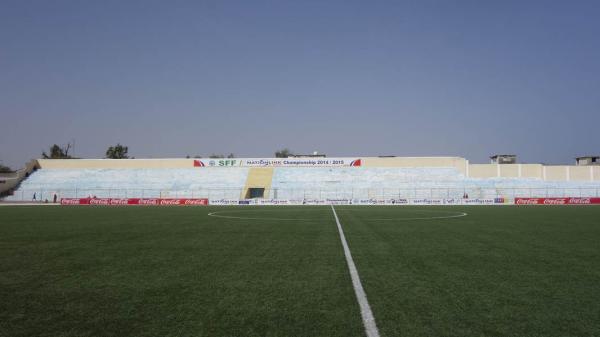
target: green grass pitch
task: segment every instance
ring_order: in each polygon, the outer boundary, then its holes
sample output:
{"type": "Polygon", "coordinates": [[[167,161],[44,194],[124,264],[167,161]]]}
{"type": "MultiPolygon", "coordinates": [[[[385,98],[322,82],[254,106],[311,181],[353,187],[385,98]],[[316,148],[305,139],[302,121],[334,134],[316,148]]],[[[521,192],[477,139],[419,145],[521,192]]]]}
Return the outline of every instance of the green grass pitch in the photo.
{"type": "MultiPolygon", "coordinates": [[[[364,336],[364,329],[333,214],[330,206],[262,207],[82,207],[0,207],[0,336],[364,336]]],[[[381,336],[600,336],[600,206],[473,206],[469,207],[355,206],[335,206],[381,336]]]]}

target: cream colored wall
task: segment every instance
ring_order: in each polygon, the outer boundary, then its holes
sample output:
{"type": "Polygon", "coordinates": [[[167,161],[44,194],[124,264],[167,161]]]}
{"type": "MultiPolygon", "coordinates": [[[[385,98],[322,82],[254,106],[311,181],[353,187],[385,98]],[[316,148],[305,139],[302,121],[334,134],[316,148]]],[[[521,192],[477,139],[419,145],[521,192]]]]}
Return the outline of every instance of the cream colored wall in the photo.
{"type": "Polygon", "coordinates": [[[524,178],[537,178],[542,179],[543,170],[543,166],[540,164],[518,164],[521,165],[521,177],[524,178]]]}
{"type": "Polygon", "coordinates": [[[518,164],[501,164],[503,165],[499,165],[500,173],[500,177],[511,178],[516,178],[520,177],[520,165],[518,164]]]}
{"type": "Polygon", "coordinates": [[[469,177],[474,178],[490,178],[498,176],[498,165],[494,164],[469,164],[469,177]]]}
{"type": "Polygon", "coordinates": [[[539,164],[469,164],[469,177],[474,178],[494,178],[499,176],[505,178],[529,178],[544,179],[548,181],[591,181],[592,175],[591,171],[594,170],[594,181],[600,180],[600,167],[580,166],[568,166],[564,165],[558,166],[546,166],[539,164]]]}
{"type": "Polygon", "coordinates": [[[590,181],[591,179],[590,170],[590,166],[569,166],[568,170],[570,175],[569,179],[573,181],[590,181]]]}
{"type": "Polygon", "coordinates": [[[558,181],[564,181],[568,180],[567,171],[567,166],[545,166],[545,180],[558,181]]]}
{"type": "Polygon", "coordinates": [[[371,157],[362,157],[362,166],[367,167],[453,167],[459,170],[461,173],[466,174],[468,163],[466,159],[458,157],[391,157],[387,158],[371,157]]]}
{"type": "Polygon", "coordinates": [[[592,168],[593,172],[592,173],[594,180],[595,181],[600,181],[600,166],[593,166],[592,168]]]}

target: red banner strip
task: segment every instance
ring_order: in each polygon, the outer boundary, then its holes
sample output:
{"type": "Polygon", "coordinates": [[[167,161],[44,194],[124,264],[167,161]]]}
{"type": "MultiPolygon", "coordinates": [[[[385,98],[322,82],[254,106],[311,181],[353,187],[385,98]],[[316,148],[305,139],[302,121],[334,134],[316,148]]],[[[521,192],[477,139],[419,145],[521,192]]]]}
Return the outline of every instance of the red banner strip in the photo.
{"type": "Polygon", "coordinates": [[[208,198],[61,198],[61,205],[96,205],[117,206],[140,205],[153,205],[176,206],[203,206],[208,205],[208,198]]]}
{"type": "Polygon", "coordinates": [[[558,198],[555,197],[551,198],[515,198],[515,204],[518,205],[581,205],[600,204],[600,198],[595,197],[593,198],[578,197],[566,198],[558,198]]]}

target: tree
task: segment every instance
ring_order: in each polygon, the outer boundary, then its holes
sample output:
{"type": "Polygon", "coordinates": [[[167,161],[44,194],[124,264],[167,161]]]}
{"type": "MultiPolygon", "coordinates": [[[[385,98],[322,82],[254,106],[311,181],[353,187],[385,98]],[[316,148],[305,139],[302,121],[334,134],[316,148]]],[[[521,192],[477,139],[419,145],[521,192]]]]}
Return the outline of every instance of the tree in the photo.
{"type": "Polygon", "coordinates": [[[109,147],[106,152],[106,158],[113,159],[128,159],[128,147],[122,145],[118,143],[117,145],[109,147]]]}
{"type": "Polygon", "coordinates": [[[56,144],[52,145],[50,148],[49,154],[48,154],[44,151],[41,156],[45,159],[72,159],[73,157],[68,154],[72,146],[69,142],[66,147],[62,147],[56,144]]]}
{"type": "MultiPolygon", "coordinates": [[[[226,156],[222,154],[218,154],[212,153],[208,158],[214,159],[231,158],[235,158],[235,155],[232,153],[226,156]]],[[[198,156],[197,156],[196,158],[202,158],[198,156]]]]}
{"type": "Polygon", "coordinates": [[[288,158],[288,157],[293,155],[293,153],[287,148],[285,148],[281,150],[275,152],[275,157],[278,158],[288,158]]]}
{"type": "Polygon", "coordinates": [[[15,171],[10,168],[10,167],[0,164],[0,173],[12,173],[15,171]]]}

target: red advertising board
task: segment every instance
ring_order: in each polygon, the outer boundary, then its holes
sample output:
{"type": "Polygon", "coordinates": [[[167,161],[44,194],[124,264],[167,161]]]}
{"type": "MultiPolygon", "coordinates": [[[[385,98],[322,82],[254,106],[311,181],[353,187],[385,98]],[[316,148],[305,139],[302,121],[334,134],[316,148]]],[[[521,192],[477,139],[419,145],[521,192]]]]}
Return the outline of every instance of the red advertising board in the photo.
{"type": "Polygon", "coordinates": [[[89,205],[89,200],[91,199],[85,198],[62,198],[61,201],[61,205],[89,205]]]}
{"type": "Polygon", "coordinates": [[[518,205],[581,205],[600,204],[600,198],[596,197],[592,198],[580,197],[571,197],[559,198],[554,197],[550,198],[515,198],[515,204],[518,205]]]}
{"type": "Polygon", "coordinates": [[[61,198],[61,205],[104,205],[111,206],[146,205],[184,206],[201,206],[208,205],[208,198],[61,198]]]}

